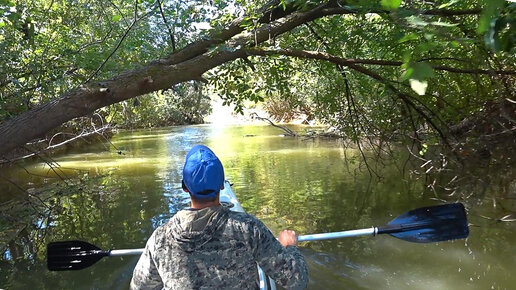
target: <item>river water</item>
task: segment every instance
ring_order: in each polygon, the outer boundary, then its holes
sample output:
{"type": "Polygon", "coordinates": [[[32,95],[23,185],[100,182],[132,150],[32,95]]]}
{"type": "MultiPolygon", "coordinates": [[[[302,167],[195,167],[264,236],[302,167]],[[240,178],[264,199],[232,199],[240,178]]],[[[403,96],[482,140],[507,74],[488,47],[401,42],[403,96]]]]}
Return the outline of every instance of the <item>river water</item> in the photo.
{"type": "MultiPolygon", "coordinates": [[[[4,205],[23,196],[18,186],[36,195],[42,187],[46,190],[40,195],[48,207],[35,206],[40,214],[27,213],[24,219],[2,214],[3,234],[14,234],[14,240],[5,248],[0,263],[0,289],[127,289],[137,257],[107,258],[84,270],[68,272],[51,272],[46,269],[45,243],[61,240],[84,240],[103,248],[138,248],[143,246],[153,230],[189,204],[189,196],[181,190],[181,175],[185,154],[194,144],[207,144],[222,160],[226,175],[245,210],[261,219],[276,234],[283,229],[292,229],[301,234],[329,232],[383,225],[402,213],[414,208],[448,202],[462,201],[467,208],[471,231],[469,239],[427,244],[408,243],[389,236],[363,237],[299,244],[309,266],[310,289],[516,289],[516,275],[512,274],[516,266],[516,222],[511,222],[516,206],[516,184],[512,168],[489,168],[487,175],[477,173],[478,181],[456,172],[445,171],[420,175],[414,173],[427,171],[428,165],[408,167],[402,154],[392,156],[390,162],[369,160],[368,164],[380,177],[370,174],[356,149],[342,149],[340,141],[283,137],[278,129],[271,126],[189,126],[117,133],[109,142],[85,145],[54,156],[51,164],[59,164],[59,168],[51,168],[44,162],[29,162],[2,171],[0,200],[4,205]],[[81,177],[81,182],[73,181],[70,177],[81,177]],[[505,216],[505,221],[496,221],[505,216]]],[[[292,127],[302,132],[306,127],[292,127]]],[[[32,204],[39,201],[31,196],[32,204]]]]}

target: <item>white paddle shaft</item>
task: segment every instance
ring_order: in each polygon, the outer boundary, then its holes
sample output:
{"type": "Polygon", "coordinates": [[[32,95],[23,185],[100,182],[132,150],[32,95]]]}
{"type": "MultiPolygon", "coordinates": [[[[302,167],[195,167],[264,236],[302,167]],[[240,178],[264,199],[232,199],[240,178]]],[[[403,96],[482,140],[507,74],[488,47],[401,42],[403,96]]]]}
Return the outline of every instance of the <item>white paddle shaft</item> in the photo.
{"type": "MultiPolygon", "coordinates": [[[[298,242],[304,242],[324,240],[335,239],[349,237],[353,237],[367,235],[376,235],[378,230],[375,226],[371,228],[353,230],[338,232],[325,233],[304,235],[298,236],[298,242]]],[[[130,249],[110,250],[109,256],[114,257],[118,256],[135,255],[142,255],[144,248],[138,249],[130,249]]]]}
{"type": "Polygon", "coordinates": [[[298,236],[298,242],[311,241],[325,240],[341,238],[349,237],[353,237],[367,235],[376,235],[378,231],[378,227],[374,227],[370,228],[338,232],[325,233],[305,235],[298,236]]]}
{"type": "Polygon", "coordinates": [[[140,255],[143,253],[144,249],[142,248],[138,249],[129,249],[111,250],[109,252],[109,256],[112,257],[120,256],[133,255],[140,255]]]}

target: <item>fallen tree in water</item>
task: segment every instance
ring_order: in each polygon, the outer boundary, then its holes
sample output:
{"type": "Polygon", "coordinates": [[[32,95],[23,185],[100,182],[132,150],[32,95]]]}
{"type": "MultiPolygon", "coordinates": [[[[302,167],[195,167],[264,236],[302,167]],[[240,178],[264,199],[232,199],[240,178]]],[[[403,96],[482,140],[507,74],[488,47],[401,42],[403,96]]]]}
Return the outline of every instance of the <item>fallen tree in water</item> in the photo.
{"type": "Polygon", "coordinates": [[[299,135],[290,129],[288,127],[275,124],[274,122],[269,119],[264,117],[260,117],[257,113],[253,112],[250,116],[252,119],[256,119],[268,122],[271,126],[278,128],[284,131],[286,136],[296,137],[300,136],[299,135]]]}

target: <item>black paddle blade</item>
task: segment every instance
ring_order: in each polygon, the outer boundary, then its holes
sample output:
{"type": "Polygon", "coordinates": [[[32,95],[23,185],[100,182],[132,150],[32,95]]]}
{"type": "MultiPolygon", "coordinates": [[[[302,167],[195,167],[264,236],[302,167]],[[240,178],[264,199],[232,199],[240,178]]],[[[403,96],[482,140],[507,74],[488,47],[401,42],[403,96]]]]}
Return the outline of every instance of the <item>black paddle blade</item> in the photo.
{"type": "Polygon", "coordinates": [[[103,257],[108,256],[109,251],[104,251],[89,243],[81,241],[65,241],[61,242],[52,242],[47,245],[47,266],[49,270],[54,271],[79,270],[91,266],[103,257]]]}
{"type": "Polygon", "coordinates": [[[460,203],[455,203],[415,209],[408,212],[394,219],[386,226],[378,229],[378,234],[383,233],[387,233],[397,238],[407,241],[421,243],[437,242],[465,238],[469,235],[468,223],[464,206],[460,203]]]}

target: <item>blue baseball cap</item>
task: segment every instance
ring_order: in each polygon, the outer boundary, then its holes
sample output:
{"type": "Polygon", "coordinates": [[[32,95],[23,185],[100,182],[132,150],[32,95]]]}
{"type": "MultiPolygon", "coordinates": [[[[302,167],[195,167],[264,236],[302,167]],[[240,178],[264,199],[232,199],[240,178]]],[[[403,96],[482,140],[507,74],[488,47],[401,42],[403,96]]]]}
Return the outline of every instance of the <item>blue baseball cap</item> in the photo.
{"type": "Polygon", "coordinates": [[[196,145],[187,153],[183,171],[183,185],[194,197],[199,199],[216,197],[224,183],[224,172],[222,164],[215,154],[207,147],[203,145],[196,145]]]}

